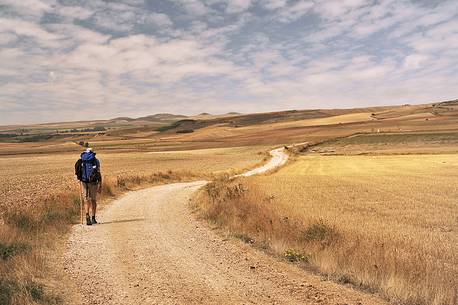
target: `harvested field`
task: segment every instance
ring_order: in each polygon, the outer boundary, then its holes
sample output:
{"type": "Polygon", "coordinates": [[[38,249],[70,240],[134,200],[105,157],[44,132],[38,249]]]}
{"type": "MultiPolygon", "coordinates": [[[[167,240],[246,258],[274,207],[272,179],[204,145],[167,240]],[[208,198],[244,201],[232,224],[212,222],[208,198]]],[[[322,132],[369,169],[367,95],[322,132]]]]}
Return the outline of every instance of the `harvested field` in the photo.
{"type": "Polygon", "coordinates": [[[339,282],[352,284],[371,291],[379,291],[392,301],[407,304],[455,304],[458,300],[457,290],[458,258],[458,207],[456,201],[458,197],[458,154],[439,154],[435,155],[356,156],[332,156],[304,155],[272,175],[246,178],[230,182],[215,182],[200,193],[195,201],[203,216],[266,249],[282,255],[293,261],[303,261],[308,268],[314,269],[339,282]]]}
{"type": "Polygon", "coordinates": [[[310,151],[328,154],[397,154],[420,153],[458,153],[458,132],[454,131],[429,131],[427,132],[393,133],[382,133],[360,134],[335,140],[328,141],[309,150],[310,151]]]}
{"type": "MultiPolygon", "coordinates": [[[[117,176],[146,175],[156,172],[165,172],[170,170],[191,172],[200,177],[205,177],[223,172],[236,172],[253,166],[264,160],[266,148],[262,147],[251,147],[247,148],[235,148],[156,153],[152,154],[140,152],[132,153],[101,153],[96,155],[101,161],[103,174],[106,178],[115,180],[117,176]]],[[[0,207],[5,207],[31,205],[41,197],[47,195],[64,190],[76,190],[78,186],[74,174],[74,164],[79,157],[79,153],[71,154],[8,156],[0,157],[0,166],[2,170],[0,174],[0,195],[3,199],[0,203],[0,207]]]]}

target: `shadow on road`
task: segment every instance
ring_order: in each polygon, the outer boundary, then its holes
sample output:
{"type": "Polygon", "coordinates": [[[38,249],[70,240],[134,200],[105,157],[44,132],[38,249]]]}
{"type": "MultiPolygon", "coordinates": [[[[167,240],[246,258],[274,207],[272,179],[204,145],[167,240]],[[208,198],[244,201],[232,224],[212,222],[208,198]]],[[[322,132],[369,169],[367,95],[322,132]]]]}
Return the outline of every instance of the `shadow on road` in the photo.
{"type": "Polygon", "coordinates": [[[114,224],[119,223],[135,222],[147,220],[144,218],[136,218],[138,219],[134,219],[118,220],[109,221],[105,222],[101,222],[96,225],[114,224]]]}

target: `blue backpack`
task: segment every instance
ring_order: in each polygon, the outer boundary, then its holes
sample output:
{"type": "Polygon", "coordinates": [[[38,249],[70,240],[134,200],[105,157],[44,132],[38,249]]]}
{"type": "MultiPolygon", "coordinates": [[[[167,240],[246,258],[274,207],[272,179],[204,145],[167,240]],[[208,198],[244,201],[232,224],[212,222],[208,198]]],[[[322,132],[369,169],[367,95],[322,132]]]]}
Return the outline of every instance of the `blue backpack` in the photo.
{"type": "Polygon", "coordinates": [[[80,159],[76,162],[75,167],[75,174],[80,181],[87,183],[93,183],[101,181],[100,166],[100,162],[95,157],[96,153],[92,152],[83,152],[80,159]]]}

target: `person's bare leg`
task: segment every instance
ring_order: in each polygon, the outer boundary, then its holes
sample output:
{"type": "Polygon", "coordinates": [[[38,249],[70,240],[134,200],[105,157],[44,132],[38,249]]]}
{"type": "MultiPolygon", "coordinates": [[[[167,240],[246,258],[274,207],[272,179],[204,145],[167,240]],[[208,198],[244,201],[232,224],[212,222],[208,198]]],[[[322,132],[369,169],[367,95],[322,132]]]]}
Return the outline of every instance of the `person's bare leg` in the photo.
{"type": "Polygon", "coordinates": [[[90,206],[89,201],[88,199],[83,200],[85,201],[85,208],[86,216],[89,215],[90,210],[90,206]]]}
{"type": "Polygon", "coordinates": [[[96,215],[97,204],[96,200],[93,200],[91,201],[92,205],[92,216],[95,217],[96,215]]]}
{"type": "Polygon", "coordinates": [[[90,213],[89,215],[90,209],[90,204],[89,200],[86,199],[85,201],[85,205],[86,219],[87,225],[91,225],[92,224],[89,218],[90,216],[89,217],[90,213]]]}

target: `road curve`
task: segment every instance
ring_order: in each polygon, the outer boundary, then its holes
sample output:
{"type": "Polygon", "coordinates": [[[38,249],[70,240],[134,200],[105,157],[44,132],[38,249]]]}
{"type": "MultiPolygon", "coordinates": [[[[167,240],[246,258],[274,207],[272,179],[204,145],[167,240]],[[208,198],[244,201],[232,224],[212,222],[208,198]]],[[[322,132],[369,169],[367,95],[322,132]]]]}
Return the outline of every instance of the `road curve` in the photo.
{"type": "MultiPolygon", "coordinates": [[[[102,210],[99,216],[100,224],[92,226],[75,225],[72,230],[63,259],[68,276],[73,286],[65,302],[71,304],[331,304],[386,304],[378,298],[331,282],[323,281],[317,276],[311,275],[297,267],[267,255],[237,240],[227,239],[216,233],[204,223],[197,221],[187,205],[192,194],[208,182],[198,182],[169,184],[128,193],[102,210]]],[[[283,164],[287,159],[277,156],[285,153],[280,150],[271,153],[278,161],[271,164],[283,164]]],[[[273,169],[264,167],[258,173],[273,169]]]]}
{"type": "Polygon", "coordinates": [[[284,148],[278,148],[271,151],[270,150],[270,155],[273,157],[266,164],[262,166],[241,174],[234,176],[235,177],[239,177],[241,176],[246,177],[258,174],[264,173],[281,166],[285,164],[288,159],[288,154],[286,153],[284,148]]]}

